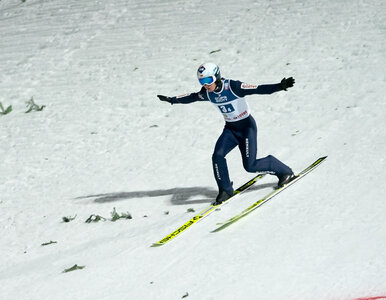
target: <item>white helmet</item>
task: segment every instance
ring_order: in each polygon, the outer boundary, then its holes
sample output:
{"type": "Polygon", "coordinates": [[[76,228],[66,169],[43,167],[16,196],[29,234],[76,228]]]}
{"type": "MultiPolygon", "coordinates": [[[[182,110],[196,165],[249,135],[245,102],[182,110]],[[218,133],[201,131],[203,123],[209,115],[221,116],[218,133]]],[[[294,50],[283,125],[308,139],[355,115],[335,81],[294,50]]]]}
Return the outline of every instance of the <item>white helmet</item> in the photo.
{"type": "Polygon", "coordinates": [[[219,68],[216,64],[208,62],[210,63],[201,64],[197,71],[197,77],[201,85],[205,85],[205,84],[209,85],[221,79],[221,76],[219,68]]]}

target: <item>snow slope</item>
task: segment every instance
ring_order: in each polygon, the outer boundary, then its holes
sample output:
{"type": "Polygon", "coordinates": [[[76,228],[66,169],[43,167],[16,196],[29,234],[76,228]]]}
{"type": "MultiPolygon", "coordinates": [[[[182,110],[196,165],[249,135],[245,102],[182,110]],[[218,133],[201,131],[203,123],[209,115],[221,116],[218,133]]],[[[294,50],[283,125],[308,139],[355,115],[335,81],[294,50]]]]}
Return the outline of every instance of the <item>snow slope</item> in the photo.
{"type": "MultiPolygon", "coordinates": [[[[12,104],[13,112],[0,117],[0,251],[0,299],[182,299],[318,299],[327,300],[386,297],[386,251],[385,132],[386,2],[381,0],[297,1],[293,0],[255,1],[157,1],[153,0],[75,1],[1,0],[0,5],[0,101],[5,107],[12,104]],[[320,156],[329,155],[325,163],[298,183],[241,221],[216,234],[210,233],[218,223],[240,211],[269,191],[275,179],[269,176],[259,186],[193,227],[165,246],[158,248],[148,247],[194,216],[187,209],[202,210],[216,196],[216,188],[211,169],[211,152],[223,126],[222,116],[208,103],[170,106],[157,100],[156,94],[176,95],[200,90],[195,75],[198,65],[206,60],[218,63],[224,76],[255,84],[279,82],[283,77],[293,76],[297,81],[293,89],[268,96],[250,96],[248,100],[259,127],[259,157],[273,154],[298,171],[320,156]],[[114,206],[118,212],[130,212],[134,219],[88,223],[83,222],[93,213],[109,218],[114,206]],[[46,105],[43,111],[25,114],[25,104],[32,96],[38,105],[46,105]],[[86,268],[68,273],[61,273],[75,263],[86,268]],[[63,224],[62,216],[75,216],[75,220],[63,224]],[[58,242],[47,246],[40,245],[50,241],[58,242]]],[[[253,176],[243,171],[239,153],[236,149],[227,157],[231,176],[237,187],[253,176]]]]}

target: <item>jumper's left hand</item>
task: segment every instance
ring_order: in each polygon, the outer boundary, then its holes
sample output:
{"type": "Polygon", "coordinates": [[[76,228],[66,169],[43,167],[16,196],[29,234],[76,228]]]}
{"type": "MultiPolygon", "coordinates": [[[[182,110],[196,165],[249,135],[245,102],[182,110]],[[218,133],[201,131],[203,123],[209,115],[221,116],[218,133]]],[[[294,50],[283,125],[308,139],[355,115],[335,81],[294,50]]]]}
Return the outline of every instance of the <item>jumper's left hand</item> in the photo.
{"type": "Polygon", "coordinates": [[[171,97],[169,97],[162,95],[158,95],[156,96],[160,99],[159,100],[163,101],[168,102],[171,104],[173,104],[172,99],[171,101],[171,97]]]}
{"type": "Polygon", "coordinates": [[[282,89],[286,91],[288,87],[289,88],[294,86],[295,81],[293,77],[288,77],[290,78],[284,78],[282,79],[280,85],[281,83],[282,89]]]}

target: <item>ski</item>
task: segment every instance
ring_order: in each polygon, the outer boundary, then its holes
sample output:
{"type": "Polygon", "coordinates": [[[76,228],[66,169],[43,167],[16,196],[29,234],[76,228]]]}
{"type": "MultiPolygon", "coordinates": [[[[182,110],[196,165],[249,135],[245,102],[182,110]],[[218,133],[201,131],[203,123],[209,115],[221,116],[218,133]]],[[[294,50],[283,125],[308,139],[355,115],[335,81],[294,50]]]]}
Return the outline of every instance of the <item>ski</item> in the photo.
{"type": "Polygon", "coordinates": [[[327,157],[327,156],[318,159],[313,163],[302,171],[297,175],[296,175],[294,179],[287,184],[280,188],[278,188],[269,193],[265,196],[241,212],[223,223],[218,223],[219,227],[210,232],[217,232],[222,230],[239,220],[250,213],[257,208],[293,184],[310,172],[322,163],[327,157]]]}
{"type": "Polygon", "coordinates": [[[210,206],[203,210],[177,229],[159,241],[151,245],[151,247],[156,247],[161,246],[165,244],[183,232],[191,226],[210,214],[217,209],[222,206],[230,202],[237,195],[245,191],[251,187],[257,181],[265,176],[265,174],[259,174],[254,177],[243,185],[238,188],[234,192],[233,196],[229,198],[229,199],[218,205],[211,204],[210,206]]]}

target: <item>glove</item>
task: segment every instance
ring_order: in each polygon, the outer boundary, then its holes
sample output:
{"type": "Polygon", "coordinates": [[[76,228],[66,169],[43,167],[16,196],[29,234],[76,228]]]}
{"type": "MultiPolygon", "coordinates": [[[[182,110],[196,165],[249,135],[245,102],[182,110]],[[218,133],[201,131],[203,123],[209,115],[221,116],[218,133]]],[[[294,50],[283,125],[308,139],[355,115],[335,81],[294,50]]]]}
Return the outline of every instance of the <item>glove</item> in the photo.
{"type": "Polygon", "coordinates": [[[288,87],[289,88],[294,86],[295,81],[293,77],[288,77],[290,78],[283,78],[280,83],[282,88],[282,89],[286,91],[288,87]]]}
{"type": "Polygon", "coordinates": [[[165,101],[171,104],[173,104],[172,99],[173,98],[161,95],[157,95],[157,96],[161,101],[165,101]]]}

